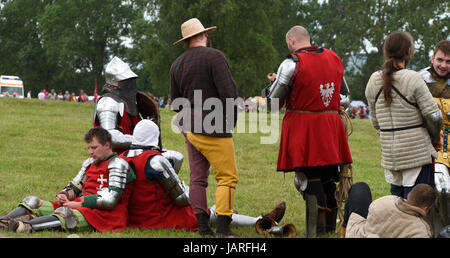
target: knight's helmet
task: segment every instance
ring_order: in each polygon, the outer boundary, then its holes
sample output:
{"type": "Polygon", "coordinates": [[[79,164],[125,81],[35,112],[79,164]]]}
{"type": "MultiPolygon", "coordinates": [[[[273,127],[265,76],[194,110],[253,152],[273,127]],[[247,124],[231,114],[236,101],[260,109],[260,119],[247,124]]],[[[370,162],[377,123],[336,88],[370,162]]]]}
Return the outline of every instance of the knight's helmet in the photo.
{"type": "Polygon", "coordinates": [[[119,88],[113,89],[105,86],[102,91],[103,94],[113,98],[117,101],[124,102],[126,108],[129,113],[136,116],[138,112],[136,106],[136,96],[137,92],[136,79],[138,77],[130,68],[128,64],[124,62],[118,57],[114,57],[107,65],[105,71],[105,83],[119,88]],[[121,86],[119,87],[119,82],[121,82],[121,86]]]}

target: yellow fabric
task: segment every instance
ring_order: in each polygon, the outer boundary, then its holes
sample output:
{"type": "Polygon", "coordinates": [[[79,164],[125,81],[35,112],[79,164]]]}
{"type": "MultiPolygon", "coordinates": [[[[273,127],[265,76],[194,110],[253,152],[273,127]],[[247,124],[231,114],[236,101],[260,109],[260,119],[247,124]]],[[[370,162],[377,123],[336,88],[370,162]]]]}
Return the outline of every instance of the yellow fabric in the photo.
{"type": "MultiPolygon", "coordinates": [[[[450,120],[448,116],[447,115],[450,111],[450,99],[446,98],[434,98],[434,99],[438,105],[442,113],[443,119],[442,127],[443,126],[445,126],[450,127],[450,120]]],[[[447,166],[448,167],[450,167],[450,159],[449,146],[447,145],[446,151],[447,155],[447,157],[446,158],[444,154],[444,150],[438,151],[438,157],[436,160],[437,163],[441,163],[447,166]]],[[[443,141],[444,133],[442,129],[440,133],[441,137],[441,141],[443,144],[443,141]]],[[[448,139],[448,135],[447,138],[447,144],[449,144],[448,139]]],[[[443,147],[445,147],[444,144],[443,147]]]]}
{"type": "Polygon", "coordinates": [[[208,160],[214,171],[215,178],[217,182],[216,197],[216,213],[219,215],[231,216],[233,212],[235,189],[238,182],[238,175],[235,158],[235,153],[233,139],[230,137],[214,137],[188,132],[186,135],[189,142],[208,160]]]}

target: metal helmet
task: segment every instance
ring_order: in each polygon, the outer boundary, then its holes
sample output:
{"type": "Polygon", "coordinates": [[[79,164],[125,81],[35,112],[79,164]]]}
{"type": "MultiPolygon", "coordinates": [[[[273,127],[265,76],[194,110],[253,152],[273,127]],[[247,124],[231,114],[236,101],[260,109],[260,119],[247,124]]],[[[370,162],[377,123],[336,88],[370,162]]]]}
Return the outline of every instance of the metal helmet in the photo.
{"type": "Polygon", "coordinates": [[[122,81],[138,77],[130,68],[128,64],[124,62],[119,58],[118,57],[114,57],[107,65],[105,71],[105,77],[106,83],[117,87],[119,82],[122,81]]]}
{"type": "Polygon", "coordinates": [[[130,69],[129,65],[124,62],[118,57],[114,57],[107,65],[105,71],[105,78],[106,84],[103,88],[102,92],[103,96],[107,96],[112,98],[119,102],[123,102],[128,113],[132,115],[137,115],[138,113],[136,103],[136,98],[137,90],[136,81],[135,79],[139,77],[130,69]],[[119,82],[123,82],[121,86],[117,88],[111,88],[107,86],[108,85],[119,86],[119,82]]]}

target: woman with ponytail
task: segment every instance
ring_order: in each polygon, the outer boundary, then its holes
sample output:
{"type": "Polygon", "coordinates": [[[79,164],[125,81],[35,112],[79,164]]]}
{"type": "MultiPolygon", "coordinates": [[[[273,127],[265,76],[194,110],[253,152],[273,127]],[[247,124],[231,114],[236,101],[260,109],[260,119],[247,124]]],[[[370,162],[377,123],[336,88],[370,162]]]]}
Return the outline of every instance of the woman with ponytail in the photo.
{"type": "Polygon", "coordinates": [[[384,43],[384,52],[385,62],[382,70],[372,74],[366,87],[365,92],[371,116],[371,121],[375,129],[379,131],[382,155],[381,165],[385,170],[386,181],[391,184],[391,193],[406,199],[407,195],[414,186],[420,183],[433,185],[433,158],[437,157],[437,150],[441,148],[440,137],[440,129],[442,122],[442,116],[440,111],[425,83],[417,72],[405,69],[414,52],[414,42],[412,36],[407,32],[399,31],[389,34],[384,43]]]}

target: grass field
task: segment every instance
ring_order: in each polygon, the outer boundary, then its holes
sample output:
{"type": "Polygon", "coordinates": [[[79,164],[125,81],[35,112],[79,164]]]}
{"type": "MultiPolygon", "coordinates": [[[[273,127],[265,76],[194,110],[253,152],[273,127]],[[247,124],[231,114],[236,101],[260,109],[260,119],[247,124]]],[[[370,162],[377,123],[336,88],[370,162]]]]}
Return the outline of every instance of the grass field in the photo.
{"type": "MultiPolygon", "coordinates": [[[[1,98],[0,103],[0,154],[0,214],[3,215],[15,208],[24,197],[34,195],[46,200],[54,199],[55,192],[66,186],[77,173],[82,163],[89,156],[83,140],[84,133],[92,127],[93,104],[87,104],[30,99],[9,99],[1,98]]],[[[276,173],[276,165],[278,150],[278,142],[274,144],[260,144],[260,140],[264,133],[234,133],[234,140],[239,176],[239,181],[236,191],[235,208],[239,213],[254,216],[270,211],[278,202],[287,201],[287,210],[281,224],[293,223],[297,229],[297,237],[302,238],[305,230],[305,216],[304,201],[293,185],[293,173],[276,173]]],[[[380,149],[378,137],[369,120],[353,120],[353,133],[350,137],[350,146],[354,162],[354,182],[363,181],[369,184],[373,192],[373,199],[389,194],[389,184],[385,182],[383,170],[380,165],[380,149]]],[[[183,136],[171,131],[171,121],[175,113],[164,108],[161,112],[162,122],[162,140],[164,148],[176,150],[185,155],[185,161],[180,172],[180,178],[189,183],[189,171],[186,148],[183,136]]],[[[111,238],[153,238],[198,237],[197,233],[172,230],[145,230],[127,229],[117,233],[77,233],[80,237],[111,238]]],[[[32,237],[66,237],[71,233],[54,231],[32,233],[32,237]]],[[[260,237],[252,227],[232,229],[244,237],[260,237]]],[[[209,206],[213,205],[216,183],[212,175],[209,181],[208,194],[209,206]]],[[[28,235],[0,232],[0,235],[8,237],[24,237],[28,235]]],[[[240,118],[248,122],[248,114],[240,114],[240,118]]],[[[338,234],[329,234],[328,238],[338,237],[338,234]]],[[[323,149],[325,155],[327,150],[325,145],[323,149]]],[[[280,124],[283,117],[280,113],[280,124]]]]}

